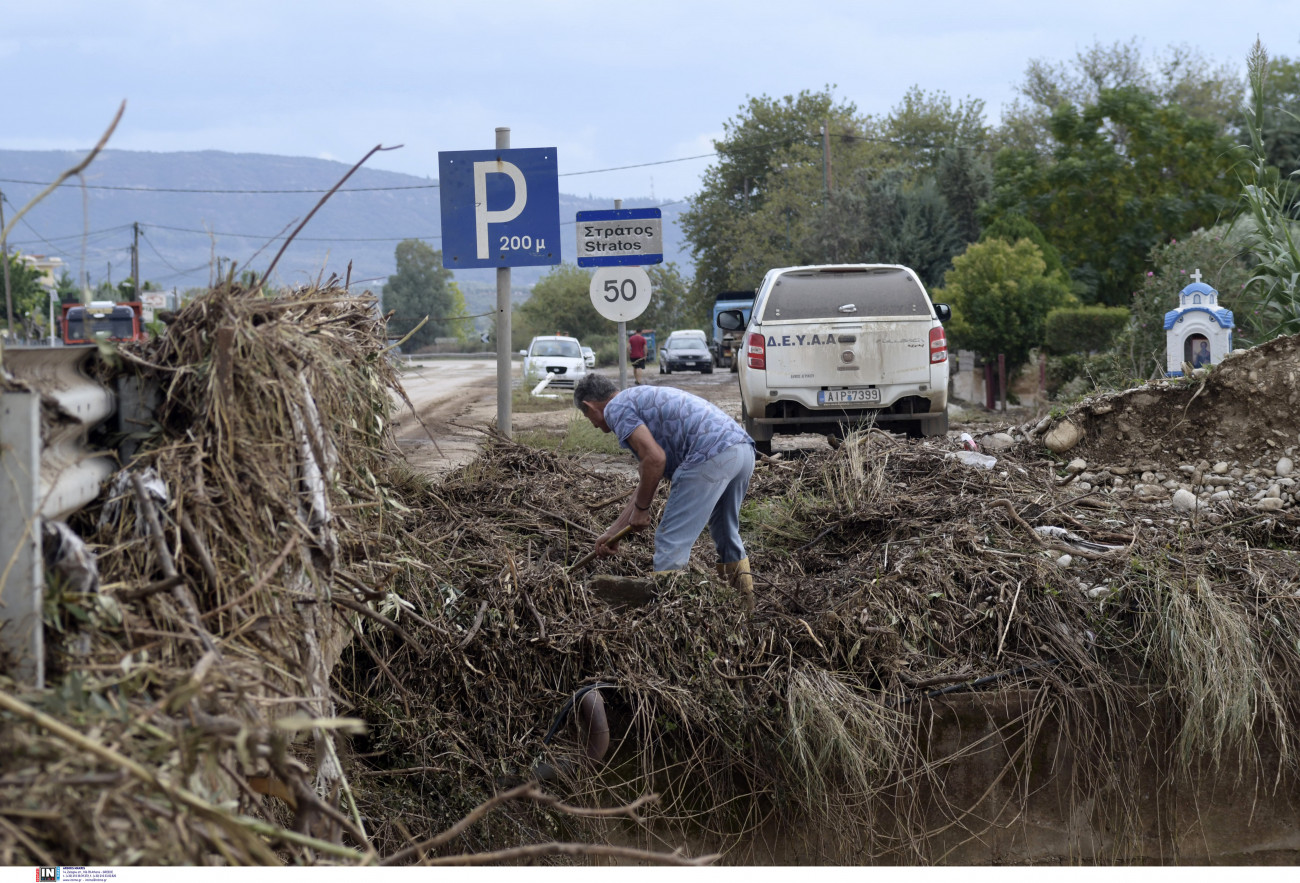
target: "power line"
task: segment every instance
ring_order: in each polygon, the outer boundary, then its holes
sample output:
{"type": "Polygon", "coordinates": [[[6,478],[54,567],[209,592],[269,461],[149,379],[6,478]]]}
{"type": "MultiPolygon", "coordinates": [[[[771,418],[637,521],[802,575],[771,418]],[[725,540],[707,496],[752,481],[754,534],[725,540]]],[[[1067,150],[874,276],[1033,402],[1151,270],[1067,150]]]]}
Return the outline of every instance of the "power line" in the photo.
{"type": "MultiPolygon", "coordinates": [[[[143,227],[169,231],[196,234],[258,239],[270,242],[285,239],[288,234],[283,232],[271,235],[214,231],[155,224],[142,224],[143,227]]],[[[307,237],[301,236],[295,237],[294,241],[331,242],[379,242],[402,241],[406,239],[441,239],[440,235],[420,235],[403,237],[307,237]]]]}
{"type": "Polygon", "coordinates": [[[180,270],[170,263],[157,249],[146,234],[143,238],[146,243],[162,263],[177,274],[188,272],[180,270]]]}

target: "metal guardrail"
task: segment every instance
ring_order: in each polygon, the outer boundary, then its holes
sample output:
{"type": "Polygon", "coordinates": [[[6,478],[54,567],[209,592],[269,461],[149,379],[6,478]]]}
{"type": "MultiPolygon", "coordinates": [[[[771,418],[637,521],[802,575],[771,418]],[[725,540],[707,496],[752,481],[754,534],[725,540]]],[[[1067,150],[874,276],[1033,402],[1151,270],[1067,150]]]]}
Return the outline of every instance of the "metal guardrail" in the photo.
{"type": "Polygon", "coordinates": [[[42,549],[44,523],[61,520],[96,499],[103,483],[117,467],[110,452],[92,450],[88,443],[90,430],[114,414],[117,397],[88,375],[85,367],[96,351],[94,346],[0,346],[0,373],[4,382],[0,397],[0,650],[2,666],[22,681],[44,687],[44,649],[42,619],[45,571],[42,549]]]}

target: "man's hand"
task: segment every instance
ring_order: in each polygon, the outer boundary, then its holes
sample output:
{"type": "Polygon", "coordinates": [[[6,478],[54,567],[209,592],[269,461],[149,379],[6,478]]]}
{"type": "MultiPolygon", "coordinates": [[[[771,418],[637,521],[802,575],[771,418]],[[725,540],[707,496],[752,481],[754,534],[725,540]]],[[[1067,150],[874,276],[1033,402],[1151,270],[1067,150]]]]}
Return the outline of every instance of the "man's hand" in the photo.
{"type": "Polygon", "coordinates": [[[625,511],[607,531],[597,538],[594,551],[598,557],[607,557],[617,554],[619,543],[629,532],[640,529],[637,525],[627,522],[625,511]]]}

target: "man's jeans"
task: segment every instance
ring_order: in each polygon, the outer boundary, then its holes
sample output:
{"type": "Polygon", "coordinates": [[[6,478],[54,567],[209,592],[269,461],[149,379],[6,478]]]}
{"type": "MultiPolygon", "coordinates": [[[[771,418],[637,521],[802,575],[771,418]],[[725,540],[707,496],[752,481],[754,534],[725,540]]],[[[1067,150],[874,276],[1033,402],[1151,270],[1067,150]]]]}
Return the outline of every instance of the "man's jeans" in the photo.
{"type": "Polygon", "coordinates": [[[739,513],[754,467],[754,449],[750,443],[739,443],[721,452],[705,462],[678,468],[671,480],[671,491],[656,532],[653,568],[656,572],[680,570],[687,566],[692,547],[706,523],[714,541],[720,564],[741,561],[746,555],[739,533],[739,513]]]}

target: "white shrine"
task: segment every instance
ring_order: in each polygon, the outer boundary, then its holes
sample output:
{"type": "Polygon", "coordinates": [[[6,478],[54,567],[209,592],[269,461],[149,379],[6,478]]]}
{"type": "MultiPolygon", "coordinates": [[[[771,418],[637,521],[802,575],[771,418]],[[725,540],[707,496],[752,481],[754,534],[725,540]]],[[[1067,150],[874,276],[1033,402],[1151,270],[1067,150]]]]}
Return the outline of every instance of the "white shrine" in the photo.
{"type": "Polygon", "coordinates": [[[1179,307],[1166,313],[1164,323],[1167,340],[1167,376],[1174,377],[1184,376],[1184,364],[1197,368],[1219,363],[1232,349],[1232,331],[1235,322],[1232,312],[1218,305],[1218,291],[1201,281],[1202,273],[1197,269],[1192,275],[1193,282],[1181,290],[1179,307]]]}

